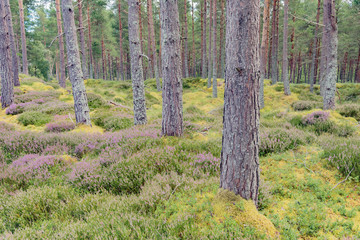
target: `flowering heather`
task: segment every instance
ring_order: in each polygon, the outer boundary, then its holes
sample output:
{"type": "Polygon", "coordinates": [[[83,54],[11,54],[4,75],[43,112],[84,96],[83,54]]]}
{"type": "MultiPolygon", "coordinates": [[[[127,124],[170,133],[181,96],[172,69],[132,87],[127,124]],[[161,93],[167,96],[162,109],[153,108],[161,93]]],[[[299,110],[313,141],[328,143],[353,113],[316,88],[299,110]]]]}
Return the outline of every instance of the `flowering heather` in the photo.
{"type": "Polygon", "coordinates": [[[71,122],[61,121],[63,122],[56,122],[47,124],[45,130],[47,132],[63,132],[70,131],[74,129],[75,129],[75,124],[71,122]]]}
{"type": "Polygon", "coordinates": [[[9,115],[15,115],[20,114],[26,111],[37,109],[39,108],[39,105],[44,103],[44,100],[42,99],[37,99],[30,102],[21,103],[15,104],[11,104],[6,110],[6,114],[9,115]]]}
{"type": "Polygon", "coordinates": [[[193,161],[189,164],[195,169],[193,171],[194,175],[198,175],[203,173],[208,175],[218,175],[220,172],[220,159],[215,157],[210,153],[201,153],[203,154],[198,154],[193,157],[193,161]]]}
{"type": "Polygon", "coordinates": [[[310,125],[316,124],[316,123],[320,122],[324,122],[328,120],[330,115],[329,112],[319,111],[315,111],[305,116],[302,121],[303,121],[303,124],[310,125]]]}
{"type": "Polygon", "coordinates": [[[25,187],[32,182],[41,182],[46,180],[50,178],[52,174],[52,170],[55,168],[59,168],[59,171],[63,171],[65,166],[65,162],[61,156],[49,155],[45,156],[41,156],[37,154],[28,154],[11,163],[7,169],[2,173],[0,178],[5,181],[15,184],[20,187],[25,187]]]}
{"type": "Polygon", "coordinates": [[[39,99],[43,99],[45,102],[56,99],[60,96],[60,93],[55,91],[30,91],[22,95],[16,96],[15,101],[15,103],[21,103],[30,102],[39,99]]]}

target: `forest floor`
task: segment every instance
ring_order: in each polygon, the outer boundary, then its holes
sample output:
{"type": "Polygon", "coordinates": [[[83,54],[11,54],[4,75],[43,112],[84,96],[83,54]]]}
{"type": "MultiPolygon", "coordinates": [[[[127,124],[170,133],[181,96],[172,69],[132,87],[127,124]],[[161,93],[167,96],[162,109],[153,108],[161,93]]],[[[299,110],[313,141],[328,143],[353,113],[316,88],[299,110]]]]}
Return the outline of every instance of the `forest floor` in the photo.
{"type": "Polygon", "coordinates": [[[206,87],[206,80],[197,78],[183,79],[184,136],[180,138],[160,137],[162,106],[161,93],[156,91],[155,79],[145,80],[148,126],[133,126],[131,82],[85,80],[93,125],[75,127],[70,84],[66,89],[60,89],[55,82],[44,82],[38,79],[22,75],[21,86],[15,89],[16,103],[7,109],[0,111],[0,239],[244,239],[360,239],[360,126],[360,84],[338,84],[337,107],[335,111],[322,111],[319,87],[315,86],[315,93],[310,93],[308,84],[291,84],[291,96],[284,96],[282,83],[271,86],[269,80],[265,81],[265,108],[261,110],[260,133],[260,159],[261,179],[258,211],[252,201],[246,201],[226,191],[219,191],[219,168],[221,148],[224,80],[218,79],[219,98],[212,99],[212,89],[206,87]]]}

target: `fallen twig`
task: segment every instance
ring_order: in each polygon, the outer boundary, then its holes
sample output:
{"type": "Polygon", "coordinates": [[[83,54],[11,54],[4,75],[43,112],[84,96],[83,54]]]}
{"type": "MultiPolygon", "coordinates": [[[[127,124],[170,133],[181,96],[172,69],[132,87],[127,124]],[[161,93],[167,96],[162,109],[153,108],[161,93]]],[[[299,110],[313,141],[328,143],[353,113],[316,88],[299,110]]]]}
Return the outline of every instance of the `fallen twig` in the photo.
{"type": "Polygon", "coordinates": [[[331,192],[333,190],[339,185],[347,181],[347,180],[351,174],[354,169],[354,167],[348,174],[345,179],[337,183],[330,191],[331,192]]]}

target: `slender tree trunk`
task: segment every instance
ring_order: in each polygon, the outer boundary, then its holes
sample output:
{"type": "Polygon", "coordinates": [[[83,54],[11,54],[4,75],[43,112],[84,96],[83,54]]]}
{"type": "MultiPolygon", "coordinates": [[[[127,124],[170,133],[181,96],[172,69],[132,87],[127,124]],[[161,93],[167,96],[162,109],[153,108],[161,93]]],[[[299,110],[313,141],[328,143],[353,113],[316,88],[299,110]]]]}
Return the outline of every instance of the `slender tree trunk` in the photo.
{"type": "Polygon", "coordinates": [[[212,13],[213,15],[212,8],[213,4],[212,3],[213,0],[208,0],[209,4],[209,46],[208,63],[208,83],[207,87],[210,88],[211,86],[212,68],[212,19],[213,21],[212,13]]]}
{"type": "Polygon", "coordinates": [[[202,68],[202,78],[205,79],[207,75],[207,1],[209,0],[204,0],[203,8],[204,6],[203,15],[203,52],[202,58],[203,63],[202,68]]]}
{"type": "Polygon", "coordinates": [[[258,199],[258,193],[260,177],[259,164],[259,121],[260,117],[259,100],[260,61],[259,56],[259,34],[260,20],[259,22],[260,1],[252,0],[227,0],[226,50],[225,92],[224,107],[222,148],[220,169],[221,173],[220,178],[220,187],[232,191],[246,199],[252,199],[257,205],[258,199]],[[235,38],[232,36],[239,36],[235,38]]]}
{"type": "MultiPolygon", "coordinates": [[[[144,53],[143,42],[143,30],[142,17],[142,13],[141,4],[142,4],[141,0],[139,0],[138,8],[139,24],[139,30],[141,53],[142,54],[144,53]]],[[[143,61],[143,60],[141,57],[140,62],[141,64],[143,69],[145,68],[145,71],[143,70],[143,77],[145,80],[145,78],[147,71],[146,66],[144,66],[143,61]],[[144,73],[145,72],[145,76],[144,73]]]]}
{"type": "Polygon", "coordinates": [[[150,36],[150,41],[152,52],[152,63],[154,66],[155,77],[156,79],[157,91],[161,91],[161,85],[159,75],[158,62],[156,49],[155,40],[154,19],[153,21],[153,19],[152,0],[147,0],[148,2],[148,14],[149,24],[150,30],[149,28],[150,36]]]}
{"type": "Polygon", "coordinates": [[[89,78],[87,66],[86,62],[86,58],[85,41],[85,37],[83,24],[82,5],[82,1],[84,0],[77,0],[78,4],[79,17],[78,22],[79,20],[79,30],[81,51],[82,67],[83,74],[85,79],[87,79],[89,78]]]}
{"type": "MultiPolygon", "coordinates": [[[[162,57],[161,59],[162,53],[161,38],[161,27],[160,25],[159,32],[159,53],[158,58],[159,56],[159,62],[158,60],[159,64],[158,68],[159,72],[159,77],[162,77],[162,57]]],[[[159,20],[161,17],[160,11],[159,10],[159,20]]]]}
{"type": "Polygon", "coordinates": [[[269,35],[270,15],[270,0],[265,0],[264,6],[263,21],[263,25],[262,38],[261,47],[260,52],[261,50],[260,70],[261,74],[260,81],[260,93],[259,98],[260,104],[260,108],[264,108],[264,81],[266,69],[267,53],[267,52],[269,45],[269,35]]]}
{"type": "Polygon", "coordinates": [[[89,72],[90,78],[93,78],[93,62],[92,49],[91,32],[91,23],[90,12],[90,8],[88,4],[87,8],[88,28],[88,42],[89,60],[89,72]]]}
{"type": "Polygon", "coordinates": [[[323,95],[323,110],[331,109],[335,109],[335,102],[336,80],[337,58],[337,45],[338,47],[337,30],[336,14],[335,5],[335,0],[324,0],[324,14],[323,18],[324,26],[323,39],[322,44],[323,48],[321,61],[324,66],[324,71],[322,74],[321,82],[323,95]]]}
{"type": "Polygon", "coordinates": [[[8,29],[9,33],[9,37],[11,52],[11,60],[12,66],[11,71],[12,69],[13,80],[14,86],[20,86],[19,76],[18,67],[17,51],[16,49],[15,38],[12,21],[12,16],[10,7],[9,0],[5,0],[3,4],[4,4],[4,10],[6,17],[6,22],[8,29]]]}
{"type": "Polygon", "coordinates": [[[352,82],[353,70],[353,60],[350,60],[349,63],[349,70],[347,76],[347,82],[352,82]]]}
{"type": "MultiPolygon", "coordinates": [[[[57,23],[58,32],[59,38],[59,46],[60,66],[60,72],[59,85],[63,88],[67,87],[66,86],[65,61],[64,46],[63,35],[62,26],[61,15],[60,4],[60,0],[55,0],[56,11],[57,23]]],[[[21,1],[23,0],[19,0],[21,1]]]]}
{"type": "Polygon", "coordinates": [[[185,72],[185,77],[188,78],[189,76],[188,59],[188,34],[187,11],[187,0],[184,0],[184,40],[184,54],[185,72]]]}
{"type": "Polygon", "coordinates": [[[316,18],[316,22],[314,38],[312,53],[312,57],[310,75],[310,91],[313,92],[313,85],[314,85],[316,81],[315,80],[316,75],[315,72],[316,58],[318,37],[319,26],[320,18],[321,0],[318,0],[318,5],[316,18]]]}
{"type": "Polygon", "coordinates": [[[284,84],[284,91],[285,95],[289,95],[291,94],[289,82],[288,71],[288,10],[289,0],[285,0],[284,3],[284,18],[283,37],[283,49],[282,68],[282,80],[284,84]]]}
{"type": "Polygon", "coordinates": [[[220,27],[220,31],[219,48],[218,65],[218,72],[220,77],[223,77],[222,71],[223,73],[223,55],[222,51],[223,49],[224,35],[225,17],[224,13],[225,5],[225,0],[220,0],[221,2],[221,10],[220,27]]]}
{"type": "Polygon", "coordinates": [[[121,0],[118,0],[118,8],[119,26],[119,47],[120,55],[119,62],[120,66],[121,78],[123,80],[125,80],[123,64],[123,45],[122,32],[123,30],[121,16],[121,0]]]}
{"type": "Polygon", "coordinates": [[[341,64],[340,79],[343,84],[344,82],[345,84],[346,73],[348,58],[348,52],[345,52],[345,53],[342,65],[341,64]]]}
{"type": "Polygon", "coordinates": [[[213,2],[213,98],[217,98],[217,66],[218,68],[217,59],[217,5],[216,1],[218,0],[212,0],[213,2]]]}
{"type": "Polygon", "coordinates": [[[111,51],[107,50],[108,53],[107,54],[108,58],[107,56],[108,62],[108,68],[109,76],[109,80],[112,80],[112,68],[111,59],[110,52],[111,51]]]}
{"type": "Polygon", "coordinates": [[[196,57],[195,42],[195,35],[194,18],[194,0],[192,0],[192,66],[191,70],[192,68],[192,74],[194,78],[196,75],[196,60],[195,55],[196,57]]]}
{"type": "Polygon", "coordinates": [[[23,0],[18,0],[19,6],[20,27],[21,33],[22,51],[22,59],[23,65],[22,63],[23,69],[23,73],[28,75],[29,74],[28,69],[27,51],[26,40],[25,28],[24,19],[24,13],[23,0]]]}
{"type": "Polygon", "coordinates": [[[180,50],[180,42],[178,0],[160,0],[161,21],[162,35],[162,50],[163,48],[162,56],[163,78],[163,94],[162,92],[163,99],[162,122],[162,135],[171,136],[181,136],[183,132],[183,114],[182,91],[181,71],[180,50]]]}
{"type": "MultiPolygon", "coordinates": [[[[291,49],[290,66],[290,82],[293,82],[295,71],[295,62],[296,64],[295,57],[296,59],[295,54],[295,27],[294,25],[292,29],[291,40],[290,38],[291,44],[291,49]]],[[[295,22],[295,17],[293,16],[292,20],[294,24],[295,22]]]]}
{"type": "Polygon", "coordinates": [[[360,83],[360,40],[359,42],[359,46],[358,55],[357,62],[355,70],[355,77],[354,82],[360,83]]]}
{"type": "Polygon", "coordinates": [[[103,76],[102,76],[104,80],[107,80],[106,71],[106,56],[104,42],[104,38],[102,34],[101,43],[101,47],[102,63],[102,70],[103,76]]]}
{"type": "MultiPolygon", "coordinates": [[[[276,47],[277,35],[276,37],[277,30],[276,32],[277,24],[277,2],[280,0],[274,0],[273,8],[273,12],[272,29],[272,44],[271,67],[271,72],[272,84],[276,84],[277,82],[277,52],[276,47]]],[[[270,67],[269,70],[270,72],[270,67]]]]}
{"type": "Polygon", "coordinates": [[[143,71],[141,61],[141,57],[142,53],[141,48],[141,43],[139,38],[140,16],[139,17],[140,1],[138,0],[128,0],[128,7],[129,5],[128,14],[128,20],[129,40],[129,44],[131,59],[131,73],[133,93],[134,113],[134,125],[140,125],[147,123],[144,82],[143,71]]]}
{"type": "Polygon", "coordinates": [[[62,0],[62,13],[64,21],[64,30],[66,39],[67,47],[68,65],[70,81],[72,85],[73,95],[74,99],[75,115],[77,124],[82,124],[91,125],[89,110],[86,92],[83,75],[81,67],[81,63],[80,59],[78,43],[74,18],[74,9],[72,4],[72,0],[62,0]]]}
{"type": "Polygon", "coordinates": [[[302,71],[302,63],[301,54],[301,50],[299,51],[298,60],[298,72],[297,79],[297,83],[300,83],[301,79],[302,71]]]}
{"type": "Polygon", "coordinates": [[[6,3],[2,1],[0,3],[0,67],[1,89],[1,105],[3,109],[9,106],[13,103],[14,99],[14,93],[13,89],[14,85],[12,79],[13,75],[11,71],[10,42],[10,35],[7,24],[6,17],[6,13],[4,8],[6,3]]]}
{"type": "Polygon", "coordinates": [[[200,1],[200,8],[201,12],[200,13],[201,29],[201,58],[200,56],[201,62],[201,68],[200,66],[202,76],[203,78],[203,73],[204,57],[203,59],[204,53],[204,6],[203,8],[204,2],[202,1],[200,1]]]}

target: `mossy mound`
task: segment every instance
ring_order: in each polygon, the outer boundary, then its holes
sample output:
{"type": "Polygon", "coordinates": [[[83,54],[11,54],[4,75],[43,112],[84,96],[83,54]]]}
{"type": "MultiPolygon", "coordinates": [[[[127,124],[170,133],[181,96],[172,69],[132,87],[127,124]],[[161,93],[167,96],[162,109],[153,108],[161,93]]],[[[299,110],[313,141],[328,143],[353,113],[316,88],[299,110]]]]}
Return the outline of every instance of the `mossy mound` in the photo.
{"type": "Polygon", "coordinates": [[[228,190],[220,189],[216,195],[213,200],[214,216],[218,222],[222,222],[226,218],[231,217],[237,222],[242,225],[247,225],[253,227],[258,231],[265,235],[269,238],[273,239],[279,234],[272,222],[263,215],[259,213],[253,201],[251,200],[246,200],[228,190]]]}

